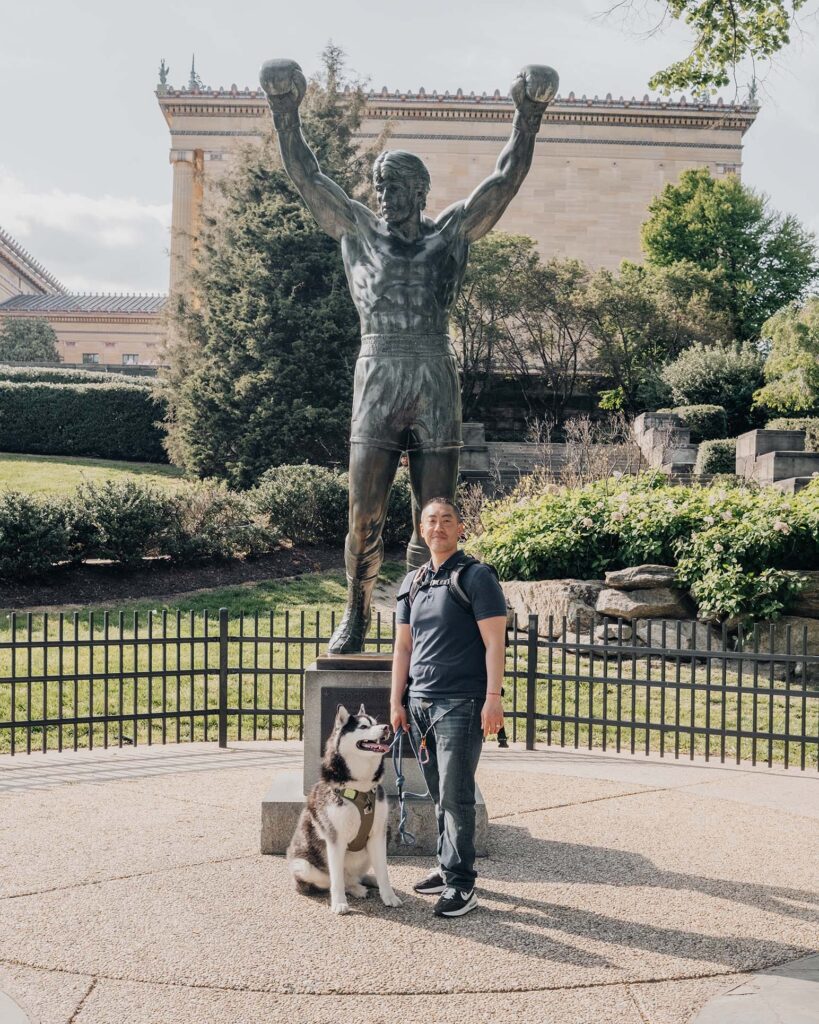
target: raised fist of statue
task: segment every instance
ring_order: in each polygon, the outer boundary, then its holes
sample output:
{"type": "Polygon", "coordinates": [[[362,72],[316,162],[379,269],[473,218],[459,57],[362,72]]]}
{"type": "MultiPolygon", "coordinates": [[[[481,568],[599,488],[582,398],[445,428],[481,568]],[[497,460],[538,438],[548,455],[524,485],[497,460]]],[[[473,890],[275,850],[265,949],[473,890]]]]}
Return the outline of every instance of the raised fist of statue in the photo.
{"type": "Polygon", "coordinates": [[[537,132],[541,117],[547,106],[556,95],[559,83],[558,73],[552,68],[544,65],[526,65],[519,73],[510,91],[518,113],[515,120],[518,125],[537,132]]]}
{"type": "Polygon", "coordinates": [[[260,84],[266,94],[277,128],[298,124],[298,108],[305,94],[307,85],[305,77],[297,62],[286,59],[273,59],[265,62],[260,71],[260,84]]]}

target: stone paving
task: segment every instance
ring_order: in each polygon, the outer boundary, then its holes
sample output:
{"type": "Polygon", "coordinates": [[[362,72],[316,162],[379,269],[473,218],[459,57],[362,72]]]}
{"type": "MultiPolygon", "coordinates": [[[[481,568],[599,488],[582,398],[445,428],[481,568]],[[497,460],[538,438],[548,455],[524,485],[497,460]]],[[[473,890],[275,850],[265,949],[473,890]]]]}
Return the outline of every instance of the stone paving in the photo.
{"type": "Polygon", "coordinates": [[[0,760],[0,993],[0,1024],[204,1024],[384,1022],[418,1017],[432,1023],[509,1021],[519,1016],[568,1024],[758,1024],[819,1022],[816,976],[819,890],[815,852],[819,835],[819,778],[802,773],[559,749],[486,748],[479,775],[491,819],[489,857],[479,862],[480,910],[451,922],[431,916],[431,900],[413,895],[411,885],[427,862],[394,857],[390,873],[405,906],[388,910],[373,894],[345,918],[330,915],[325,898],[300,898],[290,886],[283,859],[258,853],[261,799],[273,774],[300,765],[300,743],[241,743],[222,751],[208,744],[23,756],[0,760]]]}

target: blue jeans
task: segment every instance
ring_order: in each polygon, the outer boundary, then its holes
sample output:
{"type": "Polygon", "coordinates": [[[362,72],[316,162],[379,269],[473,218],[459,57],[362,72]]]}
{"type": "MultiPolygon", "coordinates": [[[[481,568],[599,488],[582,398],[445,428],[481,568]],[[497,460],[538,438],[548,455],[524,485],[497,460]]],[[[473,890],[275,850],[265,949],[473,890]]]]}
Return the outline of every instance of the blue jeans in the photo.
{"type": "Polygon", "coordinates": [[[480,698],[425,699],[411,696],[408,703],[410,730],[417,750],[425,732],[430,761],[423,766],[424,777],[435,805],[438,831],[437,856],[446,884],[465,890],[472,889],[477,874],[474,869],[475,851],[475,775],[482,747],[483,739],[480,717],[484,700],[480,698]]]}

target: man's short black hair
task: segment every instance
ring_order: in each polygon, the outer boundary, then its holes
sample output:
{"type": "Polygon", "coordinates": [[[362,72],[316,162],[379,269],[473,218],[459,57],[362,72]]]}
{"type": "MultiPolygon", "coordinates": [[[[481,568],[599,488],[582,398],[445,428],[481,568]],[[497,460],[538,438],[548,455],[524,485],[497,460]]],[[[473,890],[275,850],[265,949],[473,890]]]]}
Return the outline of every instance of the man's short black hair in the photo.
{"type": "Polygon", "coordinates": [[[453,511],[458,521],[463,523],[463,517],[459,508],[453,500],[442,496],[429,498],[422,507],[421,512],[421,517],[423,518],[424,511],[432,504],[443,504],[450,507],[453,511]]]}

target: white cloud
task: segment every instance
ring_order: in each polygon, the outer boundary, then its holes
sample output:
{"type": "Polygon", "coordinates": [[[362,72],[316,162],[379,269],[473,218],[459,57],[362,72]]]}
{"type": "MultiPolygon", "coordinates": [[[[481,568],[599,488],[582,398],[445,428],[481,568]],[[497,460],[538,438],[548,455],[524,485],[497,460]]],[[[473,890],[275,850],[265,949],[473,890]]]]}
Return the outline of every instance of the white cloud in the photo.
{"type": "Polygon", "coordinates": [[[46,192],[36,192],[26,188],[24,183],[0,167],[0,221],[14,236],[23,238],[32,233],[34,225],[95,236],[102,246],[108,248],[133,245],[144,226],[157,224],[167,229],[171,220],[171,204],[147,204],[134,197],[123,198],[107,195],[96,197],[66,192],[56,188],[46,192]]]}
{"type": "Polygon", "coordinates": [[[0,224],[72,290],[97,291],[154,291],[167,289],[167,253],[172,205],[147,203],[134,197],[94,196],[54,188],[46,191],[35,191],[8,170],[0,166],[0,224]]]}

